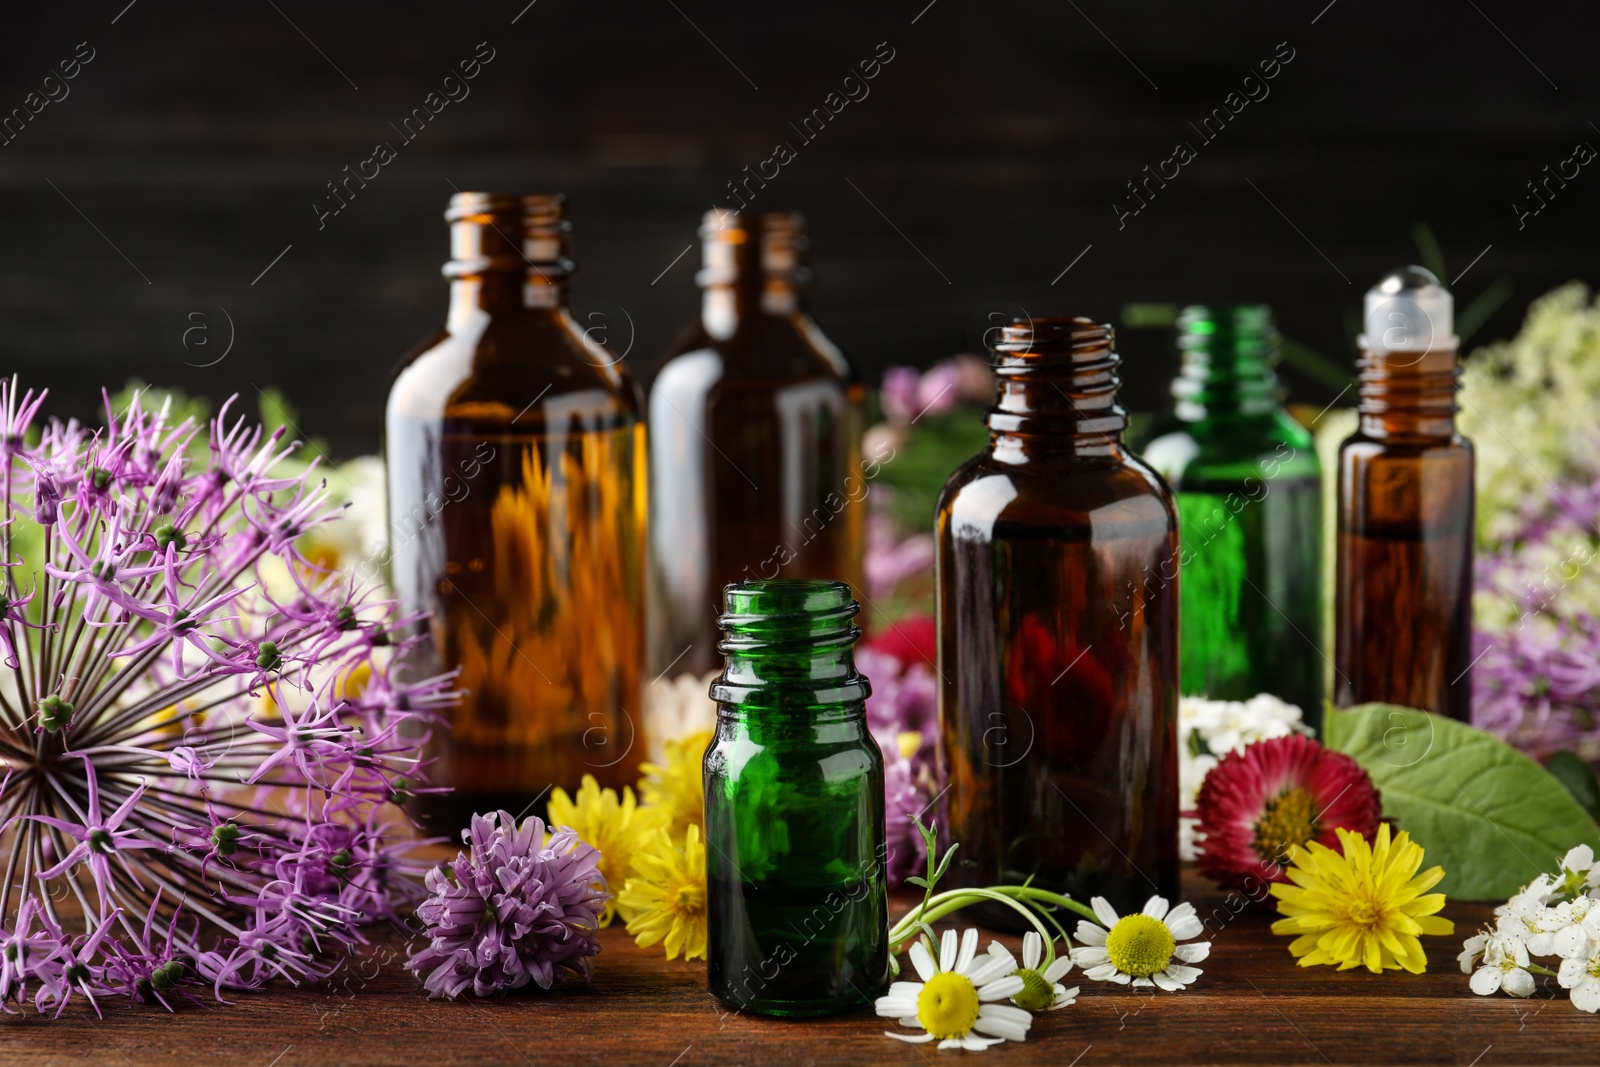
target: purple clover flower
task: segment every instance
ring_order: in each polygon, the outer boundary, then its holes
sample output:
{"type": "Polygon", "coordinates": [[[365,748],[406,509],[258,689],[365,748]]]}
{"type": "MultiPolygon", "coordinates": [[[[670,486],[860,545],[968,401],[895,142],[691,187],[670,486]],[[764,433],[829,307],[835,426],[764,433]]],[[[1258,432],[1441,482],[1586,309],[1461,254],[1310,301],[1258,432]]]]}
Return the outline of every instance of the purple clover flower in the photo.
{"type": "Polygon", "coordinates": [[[201,989],[251,989],[277,976],[296,981],[330,975],[368,922],[397,919],[420,894],[407,854],[415,835],[389,802],[425,786],[421,751],[434,711],[452,697],[450,676],[402,682],[389,668],[418,640],[416,622],[303,557],[295,546],[298,533],[335,515],[323,488],[293,457],[296,446],[223,411],[208,427],[133,402],[99,429],[52,421],[28,444],[45,394],[20,394],[14,379],[0,382],[0,642],[9,670],[0,673],[0,859],[17,873],[0,892],[0,1008],[63,1009],[73,994],[120,997],[171,1008],[201,989]],[[293,611],[268,598],[265,570],[294,576],[293,611]],[[345,690],[356,673],[369,680],[357,695],[345,690]],[[374,640],[378,626],[389,627],[393,640],[374,640]]]}
{"type": "Polygon", "coordinates": [[[588,978],[600,945],[595,933],[611,894],[598,868],[599,850],[581,841],[571,828],[552,828],[547,843],[545,822],[532,816],[519,827],[508,812],[474,815],[470,828],[461,834],[471,851],[459,853],[451,865],[430,870],[425,881],[431,896],[417,907],[417,917],[427,926],[428,945],[409,956],[405,967],[422,977],[428,996],[454,998],[469,988],[477,997],[503,993],[533,983],[546,990],[566,971],[588,978]]]}

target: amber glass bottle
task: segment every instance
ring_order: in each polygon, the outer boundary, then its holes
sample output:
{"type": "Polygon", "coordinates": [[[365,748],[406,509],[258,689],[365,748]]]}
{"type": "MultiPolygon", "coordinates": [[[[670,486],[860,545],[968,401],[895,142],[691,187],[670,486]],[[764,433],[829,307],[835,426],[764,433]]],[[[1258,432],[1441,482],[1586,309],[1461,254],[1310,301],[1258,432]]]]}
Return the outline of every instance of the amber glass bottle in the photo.
{"type": "Polygon", "coordinates": [[[864,390],[840,352],[819,330],[804,307],[803,220],[795,213],[708,212],[703,221],[702,317],[669,354],[650,390],[653,596],[650,671],[701,674],[720,666],[718,618],[723,587],[734,582],[778,578],[824,578],[848,581],[859,596],[867,486],[862,476],[860,446],[864,390]]]}
{"type": "Polygon", "coordinates": [[[1182,691],[1216,699],[1243,700],[1265,692],[1300,707],[1308,725],[1320,726],[1323,699],[1322,600],[1321,470],[1311,435],[1284,410],[1277,373],[1278,337],[1269,308],[1261,304],[1224,307],[1187,306],[1179,317],[1180,372],[1171,389],[1176,402],[1172,414],[1142,452],[1174,490],[1180,515],[1181,637],[1182,691]]]}
{"type": "MultiPolygon", "coordinates": [[[[1178,888],[1178,653],[1177,518],[1170,492],[1156,473],[1122,444],[1127,415],[1116,402],[1118,364],[1110,327],[1080,317],[1014,321],[995,347],[998,397],[987,416],[990,446],[955,472],[943,490],[937,516],[940,756],[948,785],[944,800],[947,832],[959,845],[950,874],[955,885],[1025,882],[1082,898],[1104,894],[1120,909],[1137,908],[1154,892],[1173,898],[1178,888]]],[[[981,917],[996,926],[1015,927],[1015,918],[997,908],[981,917]]]]}
{"type": "Polygon", "coordinates": [[[418,807],[451,835],[475,810],[523,810],[552,785],[575,789],[586,772],[614,786],[634,782],[645,745],[637,735],[644,633],[645,437],[635,385],[617,359],[585,335],[568,311],[568,226],[561,197],[461,193],[452,198],[446,217],[452,230],[451,297],[446,327],[407,359],[393,383],[385,419],[393,577],[404,610],[431,611],[429,653],[412,670],[459,668],[463,697],[446,726],[433,730],[431,781],[455,787],[449,798],[419,794],[418,807]]]}
{"type": "Polygon", "coordinates": [[[1377,700],[1422,709],[1470,721],[1470,660],[1474,511],[1474,458],[1471,443],[1455,430],[1454,419],[1458,371],[1451,296],[1428,271],[1412,265],[1393,272],[1366,294],[1365,335],[1361,338],[1359,429],[1342,444],[1339,455],[1336,602],[1336,702],[1343,706],[1377,700]]]}

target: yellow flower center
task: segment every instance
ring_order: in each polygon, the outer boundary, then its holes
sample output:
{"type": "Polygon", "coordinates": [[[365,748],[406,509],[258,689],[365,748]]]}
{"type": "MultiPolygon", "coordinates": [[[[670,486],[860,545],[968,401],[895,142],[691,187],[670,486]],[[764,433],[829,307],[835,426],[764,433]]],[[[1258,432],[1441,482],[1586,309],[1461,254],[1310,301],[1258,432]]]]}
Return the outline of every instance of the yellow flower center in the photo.
{"type": "Polygon", "coordinates": [[[1106,947],[1111,963],[1121,972],[1137,978],[1145,978],[1165,969],[1171,960],[1176,943],[1168,927],[1161,921],[1141,913],[1122,917],[1107,935],[1106,947]]]}
{"type": "Polygon", "coordinates": [[[1346,914],[1348,921],[1363,926],[1370,926],[1378,924],[1385,916],[1386,910],[1382,905],[1370,899],[1357,897],[1348,903],[1346,914]]]}
{"type": "Polygon", "coordinates": [[[1265,804],[1263,813],[1255,826],[1254,848],[1263,859],[1287,859],[1291,846],[1303,846],[1316,837],[1318,808],[1314,797],[1305,789],[1296,787],[1285,791],[1265,804]]]}
{"type": "Polygon", "coordinates": [[[690,883],[686,883],[679,886],[675,895],[675,901],[679,909],[685,912],[696,913],[703,910],[705,903],[703,890],[697,885],[690,883]]]}
{"type": "Polygon", "coordinates": [[[970,1032],[977,1018],[980,1006],[976,989],[971,981],[963,975],[942,971],[926,983],[917,1000],[917,1018],[926,1031],[939,1040],[964,1037],[970,1032]]]}
{"type": "Polygon", "coordinates": [[[1054,987],[1038,971],[1020,967],[1012,973],[1023,980],[1024,988],[1012,997],[1012,1002],[1017,1006],[1029,1011],[1036,1012],[1047,1010],[1054,1002],[1054,987]]]}

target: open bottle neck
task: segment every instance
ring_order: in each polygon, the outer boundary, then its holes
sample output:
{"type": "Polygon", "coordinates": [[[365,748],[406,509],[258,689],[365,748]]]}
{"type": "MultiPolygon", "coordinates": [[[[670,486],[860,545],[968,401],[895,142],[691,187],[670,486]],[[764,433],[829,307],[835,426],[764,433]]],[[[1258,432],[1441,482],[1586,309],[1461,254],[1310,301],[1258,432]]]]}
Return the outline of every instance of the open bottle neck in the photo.
{"type": "Polygon", "coordinates": [[[1048,457],[1074,457],[1118,460],[1124,455],[1123,434],[1127,425],[1127,412],[1115,400],[1120,381],[1112,327],[1084,318],[1057,318],[1018,320],[1002,328],[1001,340],[993,346],[998,384],[995,403],[986,414],[992,456],[1003,462],[1024,463],[1048,457]]]}
{"type": "Polygon", "coordinates": [[[558,312],[568,306],[570,279],[576,268],[568,255],[570,223],[565,217],[564,200],[560,195],[514,196],[469,192],[455,195],[445,216],[451,227],[451,258],[441,271],[451,282],[449,321],[453,326],[481,315],[529,310],[558,312]]]}
{"type": "Polygon", "coordinates": [[[718,647],[725,657],[724,670],[711,687],[710,696],[721,705],[721,713],[747,722],[785,724],[865,719],[864,701],[871,691],[869,682],[856,668],[852,651],[861,632],[853,620],[860,609],[846,583],[826,580],[779,579],[750,581],[728,586],[725,592],[726,611],[718,621],[725,635],[718,647]]]}
{"type": "Polygon", "coordinates": [[[805,285],[810,275],[804,264],[806,242],[802,219],[796,212],[759,213],[715,210],[707,213],[702,224],[702,268],[696,278],[702,289],[702,325],[714,339],[728,339],[749,328],[763,316],[786,318],[805,312],[805,285]]]}
{"type": "Polygon", "coordinates": [[[1176,419],[1188,423],[1215,420],[1243,420],[1269,415],[1279,408],[1284,392],[1274,369],[1279,357],[1279,337],[1269,309],[1264,304],[1214,307],[1195,305],[1184,308],[1179,318],[1180,372],[1171,385],[1176,419]]]}

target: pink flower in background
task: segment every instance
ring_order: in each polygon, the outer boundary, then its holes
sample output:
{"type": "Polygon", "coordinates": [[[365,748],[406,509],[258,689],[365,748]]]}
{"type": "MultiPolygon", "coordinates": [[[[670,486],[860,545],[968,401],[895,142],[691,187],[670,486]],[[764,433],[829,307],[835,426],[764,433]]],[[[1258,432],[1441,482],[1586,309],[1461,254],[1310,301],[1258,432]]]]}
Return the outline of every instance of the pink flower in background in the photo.
{"type": "Polygon", "coordinates": [[[917,397],[921,375],[917,369],[907,366],[897,366],[886,369],[880,391],[880,400],[885,416],[889,422],[902,425],[909,422],[917,410],[917,397]]]}
{"type": "Polygon", "coordinates": [[[909,578],[931,571],[935,560],[935,542],[931,533],[919,532],[902,538],[897,537],[893,521],[887,516],[880,514],[868,515],[864,569],[869,596],[875,600],[890,594],[899,583],[909,578]]]}
{"type": "MultiPolygon", "coordinates": [[[[898,887],[909,876],[925,870],[926,848],[915,828],[915,820],[932,821],[938,813],[932,808],[938,794],[935,754],[937,683],[932,667],[919,657],[906,662],[875,641],[857,649],[856,665],[872,682],[872,693],[867,702],[868,725],[884,756],[885,770],[889,885],[898,887]]],[[[921,638],[926,620],[911,619],[889,626],[889,634],[903,628],[907,633],[892,644],[906,650],[921,638]]]]}

